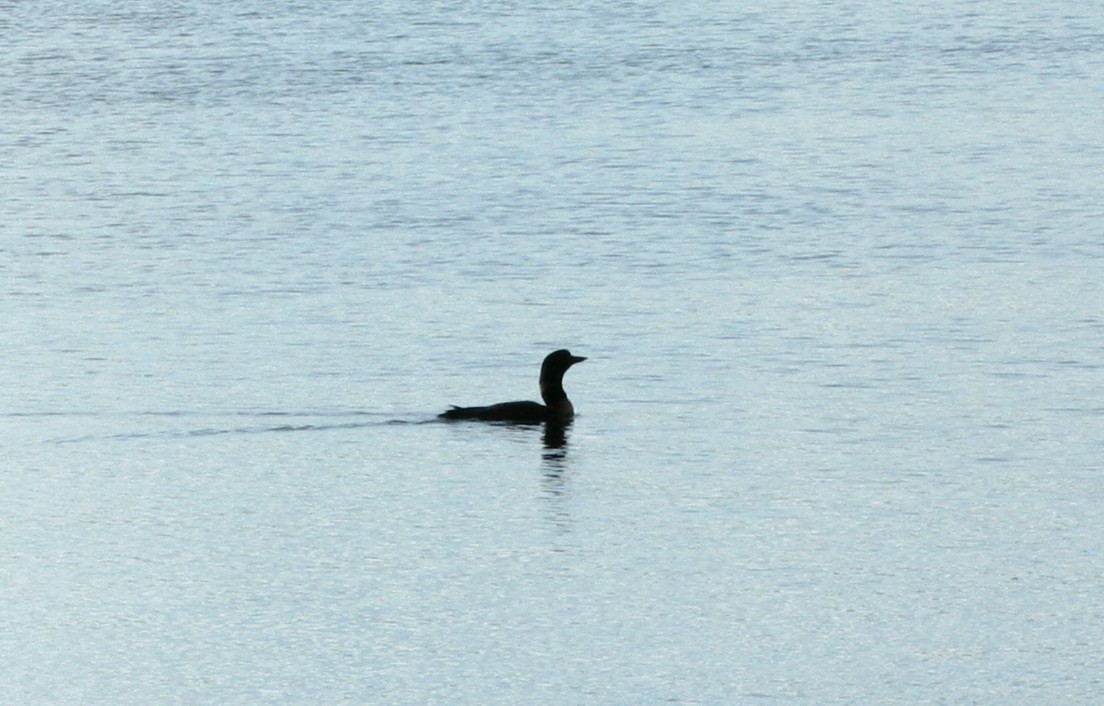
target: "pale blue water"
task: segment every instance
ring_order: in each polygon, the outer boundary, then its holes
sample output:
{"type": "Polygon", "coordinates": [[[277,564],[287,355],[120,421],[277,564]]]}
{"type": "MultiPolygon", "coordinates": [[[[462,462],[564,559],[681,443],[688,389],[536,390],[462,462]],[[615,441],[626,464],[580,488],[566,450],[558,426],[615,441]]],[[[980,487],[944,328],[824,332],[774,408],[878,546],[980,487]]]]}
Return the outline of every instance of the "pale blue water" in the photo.
{"type": "Polygon", "coordinates": [[[324,8],[275,1],[225,4],[31,3],[3,8],[0,101],[0,606],[0,702],[27,704],[1089,703],[1098,698],[1104,634],[1104,477],[1104,255],[1103,10],[1089,2],[1049,3],[790,3],[332,4],[324,8]],[[579,414],[563,446],[545,444],[541,430],[435,422],[445,406],[535,397],[540,358],[559,346],[588,357],[565,381],[579,414]]]}

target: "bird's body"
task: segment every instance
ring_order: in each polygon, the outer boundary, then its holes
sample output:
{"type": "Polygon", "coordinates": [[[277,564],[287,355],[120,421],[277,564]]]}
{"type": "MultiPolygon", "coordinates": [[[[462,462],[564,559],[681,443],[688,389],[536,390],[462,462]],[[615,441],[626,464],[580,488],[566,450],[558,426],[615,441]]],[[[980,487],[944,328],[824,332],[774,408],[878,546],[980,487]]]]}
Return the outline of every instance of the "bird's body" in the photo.
{"type": "Polygon", "coordinates": [[[440,418],[452,420],[473,420],[522,424],[537,424],[547,422],[564,424],[574,417],[574,408],[564,391],[562,381],[564,373],[573,365],[587,358],[571,355],[569,351],[562,349],[550,354],[545,358],[541,368],[540,383],[541,394],[545,404],[529,401],[515,401],[475,407],[454,407],[439,415],[440,418]]]}
{"type": "Polygon", "coordinates": [[[473,419],[483,421],[492,421],[522,423],[542,423],[549,417],[549,411],[546,406],[532,401],[514,401],[485,406],[471,407],[461,407],[455,406],[438,416],[447,419],[473,419]]]}

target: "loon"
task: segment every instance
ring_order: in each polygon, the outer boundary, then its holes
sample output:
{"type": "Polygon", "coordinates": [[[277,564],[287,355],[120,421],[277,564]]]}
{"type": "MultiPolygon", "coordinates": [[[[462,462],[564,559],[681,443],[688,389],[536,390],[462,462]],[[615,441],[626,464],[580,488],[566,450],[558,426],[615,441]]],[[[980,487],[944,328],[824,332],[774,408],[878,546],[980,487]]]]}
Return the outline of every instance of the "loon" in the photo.
{"type": "Polygon", "coordinates": [[[439,418],[454,420],[470,419],[484,421],[523,424],[534,424],[544,422],[564,424],[570,421],[574,415],[574,409],[563,388],[562,380],[565,373],[574,364],[584,361],[586,357],[574,356],[564,348],[547,355],[542,364],[539,382],[543,405],[533,401],[516,401],[478,407],[454,407],[440,414],[439,418]]]}

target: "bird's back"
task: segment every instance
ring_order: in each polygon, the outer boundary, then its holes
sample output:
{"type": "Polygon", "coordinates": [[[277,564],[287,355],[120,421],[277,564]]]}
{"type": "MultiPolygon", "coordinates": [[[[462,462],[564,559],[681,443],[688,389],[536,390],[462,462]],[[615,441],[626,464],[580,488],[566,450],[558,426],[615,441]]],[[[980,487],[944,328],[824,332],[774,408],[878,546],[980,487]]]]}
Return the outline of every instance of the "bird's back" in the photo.
{"type": "Polygon", "coordinates": [[[454,406],[438,416],[442,418],[459,420],[464,419],[520,423],[539,423],[547,420],[548,414],[548,408],[538,403],[530,401],[513,401],[486,406],[472,407],[460,407],[454,406]]]}

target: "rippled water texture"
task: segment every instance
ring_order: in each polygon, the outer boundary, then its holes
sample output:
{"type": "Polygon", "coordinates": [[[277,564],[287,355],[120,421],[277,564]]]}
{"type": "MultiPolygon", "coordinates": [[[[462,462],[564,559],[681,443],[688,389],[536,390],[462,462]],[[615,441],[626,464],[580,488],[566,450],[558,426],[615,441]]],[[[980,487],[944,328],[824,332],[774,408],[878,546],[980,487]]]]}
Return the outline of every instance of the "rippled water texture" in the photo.
{"type": "Polygon", "coordinates": [[[564,703],[1089,703],[1101,693],[1104,409],[1104,312],[1100,107],[1104,102],[1104,15],[1088,3],[462,3],[297,5],[278,1],[234,3],[21,3],[1,10],[0,173],[0,600],[0,702],[28,704],[81,703],[564,703]],[[535,398],[542,356],[563,346],[587,358],[564,381],[579,416],[560,440],[537,428],[437,422],[446,406],[535,398]]]}

